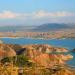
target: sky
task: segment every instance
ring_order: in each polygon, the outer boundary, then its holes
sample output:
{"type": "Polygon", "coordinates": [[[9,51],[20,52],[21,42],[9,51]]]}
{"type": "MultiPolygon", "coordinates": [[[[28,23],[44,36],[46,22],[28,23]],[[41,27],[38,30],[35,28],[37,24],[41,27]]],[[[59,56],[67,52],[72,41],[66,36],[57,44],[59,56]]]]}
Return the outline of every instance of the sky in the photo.
{"type": "Polygon", "coordinates": [[[75,23],[75,0],[0,0],[0,25],[38,25],[46,23],[75,23]]]}

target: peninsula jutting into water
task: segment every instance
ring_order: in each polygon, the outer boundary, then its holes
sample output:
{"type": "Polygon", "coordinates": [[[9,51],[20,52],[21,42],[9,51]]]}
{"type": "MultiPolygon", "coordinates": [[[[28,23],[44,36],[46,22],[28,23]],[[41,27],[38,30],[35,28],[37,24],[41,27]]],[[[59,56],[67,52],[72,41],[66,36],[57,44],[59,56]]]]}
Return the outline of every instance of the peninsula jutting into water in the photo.
{"type": "Polygon", "coordinates": [[[65,74],[68,75],[73,75],[75,74],[75,70],[67,65],[66,62],[72,59],[74,57],[70,54],[66,54],[68,55],[63,54],[63,52],[66,53],[69,51],[66,48],[54,47],[47,44],[37,44],[25,45],[21,45],[5,44],[0,44],[0,67],[1,71],[0,69],[0,74],[2,74],[2,70],[4,75],[11,73],[9,74],[15,75],[13,74],[17,75],[21,73],[20,72],[23,74],[30,75],[39,74],[37,75],[41,75],[45,74],[43,75],[51,74],[60,75],[61,72],[61,75],[65,74]],[[61,51],[61,55],[60,53],[61,51]]]}

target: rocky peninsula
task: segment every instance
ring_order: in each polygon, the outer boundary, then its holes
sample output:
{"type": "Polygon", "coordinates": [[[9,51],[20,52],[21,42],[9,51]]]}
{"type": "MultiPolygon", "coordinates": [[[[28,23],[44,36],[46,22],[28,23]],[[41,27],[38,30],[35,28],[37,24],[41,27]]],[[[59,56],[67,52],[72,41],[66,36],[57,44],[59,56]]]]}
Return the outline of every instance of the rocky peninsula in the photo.
{"type": "MultiPolygon", "coordinates": [[[[0,44],[0,59],[1,63],[4,62],[4,64],[9,61],[5,61],[5,63],[3,59],[7,57],[10,58],[16,57],[16,62],[12,60],[13,64],[14,65],[18,63],[17,61],[19,61],[19,64],[22,64],[23,66],[20,65],[19,67],[18,65],[18,69],[20,66],[23,67],[24,65],[27,69],[28,67],[29,72],[27,72],[25,72],[29,74],[27,74],[25,75],[29,75],[31,74],[32,75],[44,75],[42,74],[41,73],[41,69],[40,71],[41,67],[43,70],[47,71],[48,74],[43,74],[46,75],[75,75],[74,71],[71,69],[69,68],[71,67],[67,67],[66,62],[67,61],[68,61],[73,58],[73,56],[69,54],[66,55],[62,53],[67,53],[68,51],[68,50],[64,48],[54,47],[50,45],[46,44],[38,44],[24,45],[19,45],[5,44],[0,44]],[[30,67],[37,68],[37,69],[33,70],[33,68],[31,73],[30,73],[30,67]],[[25,61],[22,60],[24,57],[25,61]],[[63,68],[62,70],[60,69],[63,68]],[[38,69],[39,67],[40,69],[38,69]],[[26,60],[27,59],[29,60],[26,60]],[[62,67],[59,67],[60,66],[62,67]],[[57,70],[58,69],[60,70],[57,70]],[[65,71],[62,71],[63,70],[65,71]],[[51,73],[53,74],[50,74],[51,73]]],[[[11,62],[12,61],[8,62],[11,63],[11,62]]]]}

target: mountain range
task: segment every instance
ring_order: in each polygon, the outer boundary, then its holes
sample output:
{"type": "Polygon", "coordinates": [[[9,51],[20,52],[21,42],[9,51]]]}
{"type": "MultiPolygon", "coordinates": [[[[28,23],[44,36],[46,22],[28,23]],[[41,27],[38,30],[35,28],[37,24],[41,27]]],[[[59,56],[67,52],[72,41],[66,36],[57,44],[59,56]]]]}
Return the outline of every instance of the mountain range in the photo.
{"type": "Polygon", "coordinates": [[[0,33],[1,31],[3,32],[10,31],[8,32],[13,31],[36,31],[34,32],[39,31],[51,31],[49,30],[53,31],[51,30],[55,31],[54,30],[67,29],[75,28],[75,24],[71,24],[57,23],[47,23],[45,24],[40,25],[34,26],[36,25],[32,26],[27,26],[23,25],[17,26],[19,25],[13,26],[15,25],[11,26],[0,26],[0,33]]]}
{"type": "Polygon", "coordinates": [[[56,30],[65,29],[72,28],[74,27],[67,24],[61,23],[62,24],[56,23],[46,23],[48,24],[43,24],[39,26],[32,30],[37,31],[51,31],[49,30],[53,31],[51,30],[56,30]]]}

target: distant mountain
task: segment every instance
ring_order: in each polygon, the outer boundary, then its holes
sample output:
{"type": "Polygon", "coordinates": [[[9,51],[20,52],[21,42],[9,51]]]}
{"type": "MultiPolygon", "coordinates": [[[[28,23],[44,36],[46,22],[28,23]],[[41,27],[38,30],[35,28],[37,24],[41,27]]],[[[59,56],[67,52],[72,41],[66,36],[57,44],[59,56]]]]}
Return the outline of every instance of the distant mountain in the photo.
{"type": "Polygon", "coordinates": [[[10,32],[21,31],[30,31],[30,30],[35,28],[32,26],[16,26],[12,25],[14,26],[0,26],[0,32],[8,32],[12,31],[10,32]]]}
{"type": "Polygon", "coordinates": [[[13,26],[15,25],[9,26],[0,26],[0,32],[8,32],[13,31],[11,32],[20,31],[36,31],[34,32],[39,31],[48,31],[52,30],[50,31],[55,30],[64,29],[71,28],[75,28],[75,25],[74,24],[70,24],[58,23],[47,23],[45,24],[39,25],[35,26],[37,25],[31,26],[19,25],[20,26],[17,25],[13,26]]]}
{"type": "Polygon", "coordinates": [[[75,27],[75,26],[71,27],[73,26],[67,24],[61,23],[62,24],[56,23],[46,23],[48,24],[43,24],[39,26],[32,30],[35,31],[46,31],[55,30],[64,29],[71,28],[75,27]]]}

